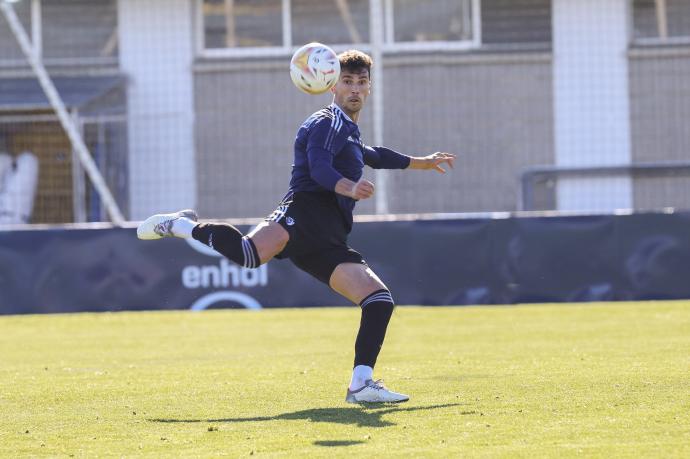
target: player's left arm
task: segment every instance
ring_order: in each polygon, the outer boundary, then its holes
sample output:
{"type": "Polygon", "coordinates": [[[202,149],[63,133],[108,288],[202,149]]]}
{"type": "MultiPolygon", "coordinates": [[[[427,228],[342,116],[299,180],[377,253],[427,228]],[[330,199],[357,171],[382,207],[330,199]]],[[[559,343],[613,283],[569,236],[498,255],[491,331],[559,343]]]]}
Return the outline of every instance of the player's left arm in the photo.
{"type": "Polygon", "coordinates": [[[364,160],[365,164],[375,169],[404,169],[409,167],[412,158],[385,147],[372,147],[364,145],[364,160]]]}
{"type": "Polygon", "coordinates": [[[364,151],[364,160],[366,164],[375,169],[417,169],[424,170],[433,169],[444,174],[447,171],[441,166],[446,163],[450,168],[454,167],[455,154],[443,152],[437,152],[427,156],[421,157],[415,157],[407,156],[385,147],[373,147],[365,146],[364,151]]]}
{"type": "Polygon", "coordinates": [[[454,168],[454,161],[457,155],[445,152],[436,152],[430,155],[422,157],[411,157],[410,163],[408,167],[410,169],[430,170],[431,169],[441,173],[446,173],[446,169],[441,166],[446,163],[450,168],[454,168]]]}

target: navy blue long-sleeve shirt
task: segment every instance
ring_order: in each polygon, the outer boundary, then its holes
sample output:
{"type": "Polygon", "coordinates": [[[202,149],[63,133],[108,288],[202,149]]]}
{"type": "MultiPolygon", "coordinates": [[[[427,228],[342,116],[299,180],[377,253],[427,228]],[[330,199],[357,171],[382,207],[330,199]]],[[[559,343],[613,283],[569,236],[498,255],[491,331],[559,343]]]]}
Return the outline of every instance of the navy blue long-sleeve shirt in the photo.
{"type": "Polygon", "coordinates": [[[384,147],[371,147],[363,144],[358,126],[334,103],[311,115],[298,130],[294,146],[294,161],[289,191],[294,192],[304,191],[311,192],[320,192],[329,191],[334,193],[349,230],[352,225],[353,218],[352,214],[356,201],[352,198],[335,193],[335,185],[343,177],[355,182],[361,179],[364,165],[379,169],[403,169],[409,166],[411,158],[384,147]]]}

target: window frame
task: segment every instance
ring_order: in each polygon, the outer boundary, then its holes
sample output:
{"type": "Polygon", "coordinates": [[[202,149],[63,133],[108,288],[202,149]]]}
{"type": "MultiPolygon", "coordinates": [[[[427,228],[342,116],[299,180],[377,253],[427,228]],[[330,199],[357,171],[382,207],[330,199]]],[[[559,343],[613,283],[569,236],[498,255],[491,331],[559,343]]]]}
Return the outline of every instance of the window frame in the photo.
{"type": "MultiPolygon", "coordinates": [[[[196,55],[201,58],[212,59],[258,57],[281,57],[290,55],[303,44],[292,44],[291,0],[281,0],[282,46],[261,47],[205,48],[205,31],[203,5],[204,0],[196,0],[194,4],[195,40],[196,55]]],[[[382,14],[380,20],[384,27],[384,41],[382,47],[382,51],[387,54],[394,54],[408,52],[459,51],[468,51],[481,47],[481,0],[469,0],[472,13],[471,19],[473,36],[472,40],[454,41],[402,42],[394,42],[393,0],[380,0],[382,5],[382,14]]],[[[359,44],[349,43],[328,44],[334,51],[339,52],[350,49],[354,46],[365,52],[371,52],[371,41],[359,44]]],[[[371,12],[371,0],[368,1],[371,12]]]]}

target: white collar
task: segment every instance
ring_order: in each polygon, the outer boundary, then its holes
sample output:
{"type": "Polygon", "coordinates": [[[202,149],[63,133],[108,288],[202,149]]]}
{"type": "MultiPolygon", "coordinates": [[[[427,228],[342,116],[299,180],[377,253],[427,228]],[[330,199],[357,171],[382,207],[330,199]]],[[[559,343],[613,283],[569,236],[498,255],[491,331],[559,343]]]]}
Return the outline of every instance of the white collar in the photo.
{"type": "Polygon", "coordinates": [[[333,107],[334,111],[339,112],[346,120],[351,122],[354,123],[354,122],[338,105],[334,102],[330,105],[333,107]]]}

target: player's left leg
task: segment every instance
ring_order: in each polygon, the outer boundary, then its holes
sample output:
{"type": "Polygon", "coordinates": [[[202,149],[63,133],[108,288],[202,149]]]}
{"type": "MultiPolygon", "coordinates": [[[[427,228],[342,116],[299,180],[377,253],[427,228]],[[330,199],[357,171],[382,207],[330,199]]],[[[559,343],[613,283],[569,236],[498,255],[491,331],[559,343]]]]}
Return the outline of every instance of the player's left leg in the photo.
{"type": "Polygon", "coordinates": [[[353,263],[340,263],[331,274],[329,284],[334,290],[355,303],[361,306],[361,321],[355,344],[355,356],[353,373],[346,397],[346,401],[353,403],[364,402],[402,402],[410,399],[407,395],[396,393],[388,389],[379,381],[373,380],[373,369],[385,338],[386,331],[394,308],[393,298],[385,285],[369,267],[363,264],[353,263]]]}

